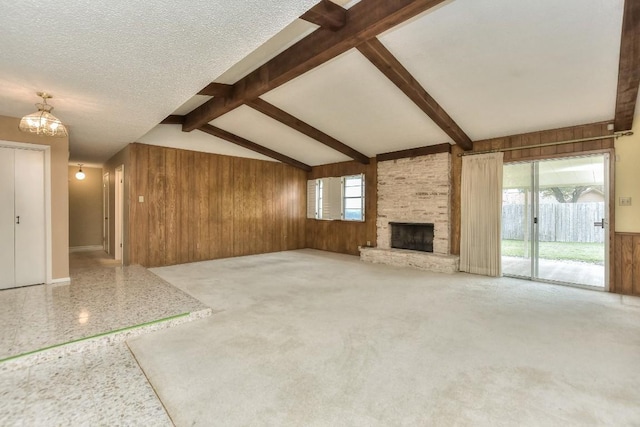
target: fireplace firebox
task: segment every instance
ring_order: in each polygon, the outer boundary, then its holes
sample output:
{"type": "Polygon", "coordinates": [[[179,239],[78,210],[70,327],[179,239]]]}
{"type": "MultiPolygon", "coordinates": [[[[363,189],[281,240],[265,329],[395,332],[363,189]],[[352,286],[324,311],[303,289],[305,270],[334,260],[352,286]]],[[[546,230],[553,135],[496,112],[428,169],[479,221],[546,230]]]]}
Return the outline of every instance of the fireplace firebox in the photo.
{"type": "Polygon", "coordinates": [[[433,252],[434,227],[434,223],[410,223],[390,222],[391,230],[391,247],[393,248],[413,250],[427,252],[433,252]]]}

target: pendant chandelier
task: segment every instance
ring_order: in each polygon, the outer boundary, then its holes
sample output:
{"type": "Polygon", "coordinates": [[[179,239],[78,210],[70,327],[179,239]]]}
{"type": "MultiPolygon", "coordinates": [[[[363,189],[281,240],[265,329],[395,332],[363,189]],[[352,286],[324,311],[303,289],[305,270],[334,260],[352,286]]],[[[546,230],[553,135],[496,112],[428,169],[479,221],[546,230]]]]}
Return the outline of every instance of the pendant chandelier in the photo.
{"type": "Polygon", "coordinates": [[[69,135],[66,128],[57,117],[51,114],[53,107],[47,103],[47,100],[53,97],[45,92],[37,92],[37,95],[43,99],[43,102],[35,104],[38,109],[38,111],[23,117],[20,122],[19,129],[24,132],[34,133],[40,135],[54,137],[64,137],[69,135]]]}
{"type": "Polygon", "coordinates": [[[78,164],[79,168],[78,172],[76,172],[75,176],[77,180],[81,180],[80,181],[85,179],[86,175],[83,171],[82,168],[82,164],[78,164]]]}

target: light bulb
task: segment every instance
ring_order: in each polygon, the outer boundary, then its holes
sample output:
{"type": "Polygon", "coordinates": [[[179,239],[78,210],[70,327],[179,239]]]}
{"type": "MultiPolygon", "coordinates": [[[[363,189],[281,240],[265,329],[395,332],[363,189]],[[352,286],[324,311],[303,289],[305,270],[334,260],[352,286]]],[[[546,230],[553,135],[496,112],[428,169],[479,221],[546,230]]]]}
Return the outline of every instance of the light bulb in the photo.
{"type": "Polygon", "coordinates": [[[86,176],[84,172],[80,169],[75,175],[76,179],[80,180],[84,180],[86,176]]]}

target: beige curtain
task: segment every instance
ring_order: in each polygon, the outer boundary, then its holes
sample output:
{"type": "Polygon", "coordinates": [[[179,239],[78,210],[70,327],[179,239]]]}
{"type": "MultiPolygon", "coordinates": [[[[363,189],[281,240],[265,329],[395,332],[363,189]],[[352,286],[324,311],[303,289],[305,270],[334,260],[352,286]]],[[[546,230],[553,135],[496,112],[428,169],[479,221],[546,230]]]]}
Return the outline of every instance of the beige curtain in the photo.
{"type": "Polygon", "coordinates": [[[462,158],[461,201],[461,228],[460,271],[490,276],[501,276],[501,237],[503,152],[487,154],[466,156],[462,158]]]}

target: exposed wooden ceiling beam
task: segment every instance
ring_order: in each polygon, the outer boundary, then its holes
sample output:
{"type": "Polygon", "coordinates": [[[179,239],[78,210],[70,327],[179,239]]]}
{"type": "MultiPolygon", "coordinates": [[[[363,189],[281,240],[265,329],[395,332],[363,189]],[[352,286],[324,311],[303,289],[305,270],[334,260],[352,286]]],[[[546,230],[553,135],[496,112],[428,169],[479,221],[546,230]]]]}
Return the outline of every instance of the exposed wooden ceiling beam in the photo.
{"type": "Polygon", "coordinates": [[[302,19],[332,31],[337,31],[345,25],[346,22],[347,10],[329,0],[322,0],[311,9],[310,9],[300,17],[302,19]]]}
{"type": "Polygon", "coordinates": [[[198,92],[198,95],[202,95],[222,97],[224,98],[232,96],[233,85],[212,82],[204,88],[198,92]]]}
{"type": "Polygon", "coordinates": [[[164,119],[159,123],[161,124],[183,124],[185,116],[181,115],[169,115],[164,119]]]}
{"type": "Polygon", "coordinates": [[[446,112],[426,91],[420,84],[410,73],[391,53],[377,38],[373,38],[357,46],[357,49],[390,80],[423,111],[446,133],[451,137],[456,144],[460,145],[464,149],[469,151],[472,147],[472,142],[466,134],[446,112]]]}
{"type": "Polygon", "coordinates": [[[311,171],[311,166],[305,164],[296,160],[253,142],[221,129],[208,124],[205,124],[199,128],[199,130],[232,143],[274,159],[290,165],[308,172],[311,171]]]}
{"type": "Polygon", "coordinates": [[[377,162],[400,159],[403,158],[410,158],[414,157],[427,155],[441,153],[451,153],[451,144],[447,143],[422,147],[391,152],[379,154],[376,157],[377,162]]]}
{"type": "MultiPolygon", "coordinates": [[[[240,137],[217,127],[207,124],[198,129],[209,134],[241,146],[248,149],[259,153],[295,167],[307,171],[311,171],[311,167],[303,163],[284,155],[269,149],[253,142],[240,137]]],[[[161,122],[161,124],[182,124],[185,116],[179,115],[170,115],[161,122]]]]}
{"type": "Polygon", "coordinates": [[[275,106],[259,98],[248,102],[247,105],[256,110],[289,127],[333,149],[342,153],[363,164],[369,164],[369,158],[365,155],[359,152],[330,136],[301,120],[300,120],[275,106]]]}
{"type": "Polygon", "coordinates": [[[614,127],[614,131],[626,131],[632,128],[634,115],[640,82],[640,0],[625,0],[622,32],[618,80],[614,127]]]}
{"type": "Polygon", "coordinates": [[[272,59],[236,83],[231,98],[215,97],[188,113],[183,126],[183,131],[191,131],[236,108],[248,101],[255,99],[269,91],[293,79],[381,33],[441,3],[446,0],[363,0],[347,10],[347,22],[340,30],[333,32],[322,28],[314,32],[272,59]]]}

